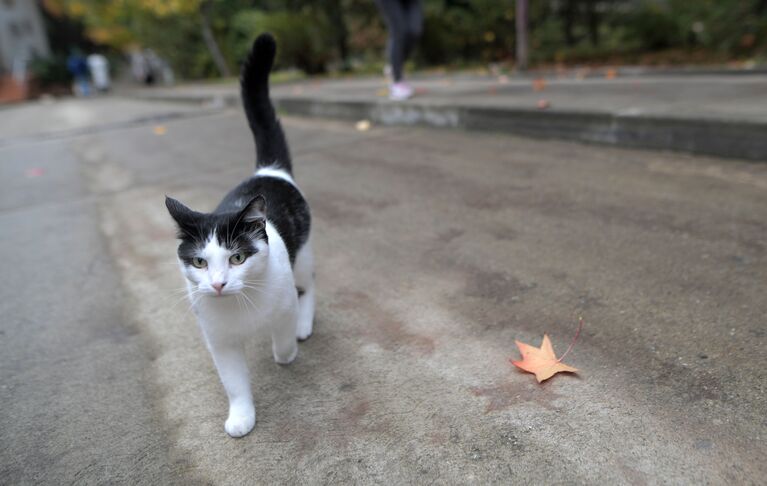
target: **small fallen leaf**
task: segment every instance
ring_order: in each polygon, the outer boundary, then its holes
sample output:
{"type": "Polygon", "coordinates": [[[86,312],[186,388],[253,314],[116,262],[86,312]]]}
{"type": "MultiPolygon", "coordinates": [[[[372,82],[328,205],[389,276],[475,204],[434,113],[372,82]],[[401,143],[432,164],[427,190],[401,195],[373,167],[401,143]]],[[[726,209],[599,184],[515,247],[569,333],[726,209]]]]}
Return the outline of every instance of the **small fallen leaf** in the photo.
{"type": "Polygon", "coordinates": [[[536,378],[539,383],[551,377],[555,374],[561,372],[577,372],[577,369],[561,363],[565,356],[570,352],[577,341],[583,326],[583,319],[580,317],[575,335],[569,347],[561,357],[557,359],[550,341],[548,335],[544,334],[543,340],[540,348],[539,348],[514,340],[521,353],[523,359],[520,361],[509,360],[513,365],[525,371],[535,374],[536,378]]]}
{"type": "Polygon", "coordinates": [[[39,177],[45,174],[45,169],[38,167],[33,167],[35,168],[30,168],[25,171],[25,175],[28,179],[29,178],[39,177]]]}
{"type": "Polygon", "coordinates": [[[167,130],[165,126],[161,125],[158,125],[153,128],[153,133],[158,136],[161,136],[165,134],[167,130]]]}
{"type": "Polygon", "coordinates": [[[386,88],[381,88],[376,91],[376,96],[381,97],[383,97],[388,96],[389,92],[390,91],[386,88]]]}
{"type": "Polygon", "coordinates": [[[545,90],[546,86],[546,82],[544,78],[539,78],[534,80],[533,80],[532,84],[534,92],[539,92],[545,90]]]}
{"type": "Polygon", "coordinates": [[[605,74],[606,79],[611,80],[616,78],[618,74],[618,73],[616,69],[608,69],[605,74]]]}
{"type": "Polygon", "coordinates": [[[356,130],[361,131],[367,131],[371,128],[371,124],[369,120],[359,120],[355,125],[356,130]]]}
{"type": "Polygon", "coordinates": [[[543,339],[540,349],[515,340],[523,359],[519,361],[510,360],[512,364],[525,371],[535,374],[536,378],[539,383],[551,377],[555,374],[561,372],[577,372],[577,369],[561,363],[556,357],[549,338],[545,333],[543,339]]]}

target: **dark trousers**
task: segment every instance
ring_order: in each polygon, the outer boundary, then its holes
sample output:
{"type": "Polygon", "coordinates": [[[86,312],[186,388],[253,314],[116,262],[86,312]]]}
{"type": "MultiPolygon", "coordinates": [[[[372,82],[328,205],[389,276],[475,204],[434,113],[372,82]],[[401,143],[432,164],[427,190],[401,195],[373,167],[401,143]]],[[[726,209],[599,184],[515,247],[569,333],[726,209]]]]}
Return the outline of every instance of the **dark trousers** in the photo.
{"type": "Polygon", "coordinates": [[[388,53],[392,69],[393,77],[395,82],[401,81],[403,68],[405,62],[412,51],[418,38],[422,32],[423,16],[420,0],[375,0],[383,15],[389,31],[388,53]]]}

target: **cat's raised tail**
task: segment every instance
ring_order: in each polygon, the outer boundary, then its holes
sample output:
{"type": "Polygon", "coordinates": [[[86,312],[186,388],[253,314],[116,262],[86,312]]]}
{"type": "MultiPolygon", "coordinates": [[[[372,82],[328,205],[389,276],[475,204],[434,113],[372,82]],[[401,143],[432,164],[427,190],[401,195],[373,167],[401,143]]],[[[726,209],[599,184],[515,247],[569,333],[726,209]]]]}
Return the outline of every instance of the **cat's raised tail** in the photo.
{"type": "Polygon", "coordinates": [[[292,175],[292,168],[289,150],[280,122],[277,118],[269,96],[269,87],[268,80],[275,56],[276,50],[276,43],[271,34],[263,33],[256,38],[249,54],[242,68],[240,81],[242,101],[251,130],[253,134],[256,146],[256,168],[269,167],[283,170],[292,175]]]}

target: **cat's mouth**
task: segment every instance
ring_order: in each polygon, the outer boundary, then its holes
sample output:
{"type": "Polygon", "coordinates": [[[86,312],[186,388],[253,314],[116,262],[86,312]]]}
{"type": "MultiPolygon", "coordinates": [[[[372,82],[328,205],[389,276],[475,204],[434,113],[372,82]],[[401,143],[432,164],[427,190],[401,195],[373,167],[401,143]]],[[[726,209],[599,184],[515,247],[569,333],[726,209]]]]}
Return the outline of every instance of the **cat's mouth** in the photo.
{"type": "Polygon", "coordinates": [[[219,298],[232,296],[240,292],[233,288],[221,289],[207,288],[199,285],[198,289],[199,293],[207,297],[219,298]]]}
{"type": "Polygon", "coordinates": [[[225,288],[220,291],[214,289],[210,289],[207,294],[213,297],[219,298],[226,297],[231,297],[236,296],[243,293],[243,288],[240,286],[233,285],[230,287],[225,288]]]}
{"type": "Polygon", "coordinates": [[[229,297],[234,295],[239,292],[231,291],[225,291],[219,292],[215,291],[211,291],[207,293],[208,296],[218,298],[229,297]]]}

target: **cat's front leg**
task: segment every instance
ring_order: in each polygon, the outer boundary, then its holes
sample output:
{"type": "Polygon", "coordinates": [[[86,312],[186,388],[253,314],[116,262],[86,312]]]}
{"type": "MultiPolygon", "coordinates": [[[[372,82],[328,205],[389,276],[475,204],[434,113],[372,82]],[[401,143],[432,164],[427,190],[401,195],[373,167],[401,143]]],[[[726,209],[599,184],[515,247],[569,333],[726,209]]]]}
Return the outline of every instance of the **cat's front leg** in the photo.
{"type": "Polygon", "coordinates": [[[273,354],[276,363],[286,365],[294,361],[298,353],[298,348],[296,336],[298,313],[298,303],[296,298],[292,298],[286,306],[286,307],[276,314],[270,324],[271,329],[273,354]]]}
{"type": "Polygon", "coordinates": [[[209,343],[210,350],[221,380],[229,399],[229,414],[225,424],[225,430],[231,437],[242,437],[251,431],[255,424],[255,410],[252,398],[249,375],[243,345],[234,343],[209,343]]]}
{"type": "Polygon", "coordinates": [[[304,246],[298,253],[295,260],[294,271],[294,275],[298,296],[298,312],[297,335],[298,340],[301,341],[308,339],[311,335],[313,330],[313,323],[315,307],[315,291],[313,261],[313,256],[311,242],[307,242],[304,246]]]}

